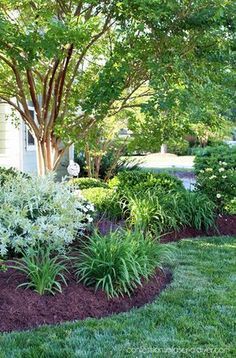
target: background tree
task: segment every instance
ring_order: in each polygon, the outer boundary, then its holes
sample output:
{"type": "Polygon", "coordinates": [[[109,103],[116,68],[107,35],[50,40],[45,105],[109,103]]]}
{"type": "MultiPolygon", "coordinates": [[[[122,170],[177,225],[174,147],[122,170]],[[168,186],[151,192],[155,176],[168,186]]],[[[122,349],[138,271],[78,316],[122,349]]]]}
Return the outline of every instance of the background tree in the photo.
{"type": "Polygon", "coordinates": [[[171,83],[176,79],[178,83],[191,74],[190,82],[194,83],[199,81],[193,70],[195,65],[203,78],[209,77],[207,73],[225,68],[227,60],[230,68],[229,54],[234,26],[234,1],[208,0],[185,1],[172,0],[164,2],[158,0],[110,1],[74,1],[56,0],[52,1],[38,0],[32,1],[0,0],[0,98],[10,104],[21,116],[36,138],[39,174],[43,174],[48,170],[56,169],[62,155],[75,138],[83,138],[87,130],[97,122],[130,106],[129,96],[146,81],[156,93],[160,90],[160,84],[171,78],[171,83]],[[36,118],[32,119],[28,107],[29,99],[35,108],[36,118]]]}

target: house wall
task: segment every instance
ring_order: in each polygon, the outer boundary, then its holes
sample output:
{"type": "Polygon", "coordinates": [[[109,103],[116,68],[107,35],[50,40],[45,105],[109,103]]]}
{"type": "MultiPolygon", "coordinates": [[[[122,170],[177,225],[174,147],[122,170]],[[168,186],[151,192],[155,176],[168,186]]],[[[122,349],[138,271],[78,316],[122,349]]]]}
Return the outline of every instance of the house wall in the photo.
{"type": "Polygon", "coordinates": [[[17,128],[11,123],[11,119],[7,116],[11,116],[12,112],[10,106],[4,103],[0,103],[0,166],[8,167],[14,167],[21,170],[20,144],[21,146],[20,139],[20,132],[19,127],[17,128]]]}
{"type": "Polygon", "coordinates": [[[27,148],[27,130],[28,132],[27,126],[23,122],[22,120],[21,127],[21,140],[22,160],[22,171],[29,173],[37,173],[37,165],[36,148],[31,149],[27,148]]]}
{"type": "MultiPolygon", "coordinates": [[[[11,108],[8,104],[0,103],[0,166],[8,167],[14,167],[22,171],[30,173],[37,173],[37,165],[36,148],[30,148],[27,144],[27,127],[20,117],[19,120],[19,125],[16,127],[12,124],[10,118],[8,118],[12,112],[11,108]]],[[[65,153],[57,170],[56,176],[58,180],[67,175],[67,167],[69,163],[69,159],[74,159],[73,145],[68,152],[65,153]]]]}

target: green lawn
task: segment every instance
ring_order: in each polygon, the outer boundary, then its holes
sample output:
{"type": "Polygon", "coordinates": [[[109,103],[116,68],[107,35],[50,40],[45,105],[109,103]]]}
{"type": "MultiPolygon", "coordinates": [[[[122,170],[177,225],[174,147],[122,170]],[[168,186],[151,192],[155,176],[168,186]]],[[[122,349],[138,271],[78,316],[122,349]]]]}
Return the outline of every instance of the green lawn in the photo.
{"type": "Polygon", "coordinates": [[[235,302],[236,283],[235,260],[236,238],[206,238],[199,240],[187,240],[174,244],[179,248],[177,261],[174,271],[174,279],[171,285],[157,298],[155,302],[144,307],[125,314],[99,320],[90,319],[85,321],[41,328],[28,332],[5,334],[0,336],[0,357],[16,358],[21,357],[38,358],[45,357],[127,357],[228,357],[236,357],[235,345],[236,339],[234,329],[234,325],[236,317],[235,302]]]}

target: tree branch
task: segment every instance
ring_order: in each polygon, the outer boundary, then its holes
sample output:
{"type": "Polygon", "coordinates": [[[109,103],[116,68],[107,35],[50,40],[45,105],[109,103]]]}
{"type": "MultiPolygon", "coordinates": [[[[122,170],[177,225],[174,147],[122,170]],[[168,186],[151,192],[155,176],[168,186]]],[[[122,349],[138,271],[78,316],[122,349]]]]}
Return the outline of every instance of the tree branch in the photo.
{"type": "Polygon", "coordinates": [[[36,93],[35,86],[34,78],[33,77],[32,73],[30,69],[28,69],[26,70],[27,74],[27,79],[28,81],[31,98],[34,106],[34,108],[36,112],[39,124],[42,124],[42,121],[40,108],[36,93]]]}
{"type": "Polygon", "coordinates": [[[35,123],[31,116],[27,116],[23,110],[11,100],[7,97],[3,96],[5,95],[0,94],[0,98],[1,98],[16,110],[18,111],[20,115],[24,118],[26,122],[32,130],[36,137],[38,138],[39,132],[38,128],[35,123]]]}

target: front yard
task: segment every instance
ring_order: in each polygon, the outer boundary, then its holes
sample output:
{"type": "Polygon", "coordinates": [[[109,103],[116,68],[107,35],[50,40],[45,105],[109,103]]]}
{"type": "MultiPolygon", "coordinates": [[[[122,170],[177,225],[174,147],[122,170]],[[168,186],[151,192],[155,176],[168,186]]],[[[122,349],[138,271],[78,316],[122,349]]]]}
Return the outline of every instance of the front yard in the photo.
{"type": "Polygon", "coordinates": [[[0,358],[45,357],[124,357],[128,356],[135,357],[141,356],[174,357],[191,356],[206,357],[233,357],[236,353],[234,344],[235,340],[234,327],[236,315],[235,310],[235,293],[236,289],[235,270],[235,259],[236,237],[217,237],[213,238],[189,239],[174,244],[177,248],[177,261],[175,265],[173,281],[154,302],[139,309],[134,309],[128,313],[117,315],[99,320],[93,319],[54,326],[46,326],[34,330],[17,333],[5,334],[0,335],[0,358]]]}

